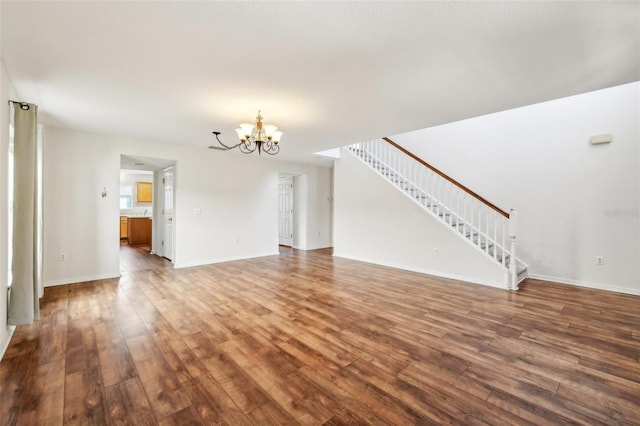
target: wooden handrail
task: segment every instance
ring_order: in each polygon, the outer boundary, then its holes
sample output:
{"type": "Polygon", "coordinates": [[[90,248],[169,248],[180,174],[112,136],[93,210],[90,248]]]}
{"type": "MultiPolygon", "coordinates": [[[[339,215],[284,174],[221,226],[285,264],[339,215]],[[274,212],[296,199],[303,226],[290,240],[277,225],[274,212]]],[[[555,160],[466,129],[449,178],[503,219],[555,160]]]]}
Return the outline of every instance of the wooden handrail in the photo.
{"type": "Polygon", "coordinates": [[[468,188],[455,180],[409,151],[396,143],[387,137],[383,137],[382,139],[415,160],[435,173],[459,188],[508,219],[510,215],[509,214],[485,199],[468,188]]]}

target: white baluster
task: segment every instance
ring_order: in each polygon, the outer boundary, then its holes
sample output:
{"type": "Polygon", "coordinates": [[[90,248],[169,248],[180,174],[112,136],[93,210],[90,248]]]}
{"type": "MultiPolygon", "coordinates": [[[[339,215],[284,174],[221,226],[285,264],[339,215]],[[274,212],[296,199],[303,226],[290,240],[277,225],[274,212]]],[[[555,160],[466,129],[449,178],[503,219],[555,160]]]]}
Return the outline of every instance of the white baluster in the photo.
{"type": "Polygon", "coordinates": [[[397,176],[399,172],[399,157],[397,153],[395,151],[394,153],[394,174],[396,174],[396,179],[397,181],[397,176]]]}
{"type": "Polygon", "coordinates": [[[389,169],[388,160],[388,149],[384,149],[382,156],[383,156],[384,162],[387,169],[387,174],[388,172],[388,167],[389,169]]]}
{"type": "Polygon", "coordinates": [[[506,258],[506,253],[507,255],[506,248],[506,239],[508,222],[506,220],[502,219],[502,262],[503,266],[507,267],[506,258]]]}
{"type": "Polygon", "coordinates": [[[377,172],[379,169],[378,154],[377,156],[378,151],[378,147],[377,140],[372,140],[371,143],[372,158],[373,157],[372,165],[377,172]]]}
{"type": "Polygon", "coordinates": [[[489,213],[486,207],[484,208],[485,212],[485,251],[488,255],[489,253],[489,238],[490,234],[489,227],[489,213]]]}
{"type": "Polygon", "coordinates": [[[472,232],[473,220],[473,198],[469,197],[467,197],[467,207],[468,211],[467,215],[468,219],[468,223],[466,228],[465,235],[472,232]]]}
{"type": "Polygon", "coordinates": [[[433,204],[433,174],[429,173],[427,176],[427,191],[429,195],[429,203],[431,207],[433,204]]]}
{"type": "Polygon", "coordinates": [[[497,234],[498,220],[497,216],[494,214],[493,235],[493,258],[497,260],[497,234]]]}
{"type": "Polygon", "coordinates": [[[467,222],[467,213],[466,215],[467,209],[467,198],[465,194],[463,194],[463,204],[462,215],[463,219],[462,234],[464,235],[466,234],[467,222]]]}
{"type": "Polygon", "coordinates": [[[481,235],[481,211],[477,203],[474,203],[474,210],[476,218],[476,223],[474,231],[478,234],[477,237],[476,244],[479,248],[480,247],[481,235]]]}
{"type": "Polygon", "coordinates": [[[402,162],[402,175],[404,183],[403,184],[403,188],[406,193],[407,189],[408,181],[407,164],[407,160],[406,157],[402,156],[401,158],[402,162]]]}
{"type": "Polygon", "coordinates": [[[448,208],[449,218],[448,222],[450,226],[452,225],[453,221],[453,193],[452,186],[447,184],[448,188],[448,208]]]}
{"type": "Polygon", "coordinates": [[[441,193],[442,183],[439,177],[436,181],[437,182],[436,193],[436,214],[440,216],[441,209],[442,195],[441,193]]]}
{"type": "Polygon", "coordinates": [[[472,239],[473,227],[473,215],[474,217],[473,208],[473,199],[471,199],[470,201],[469,199],[468,210],[469,210],[468,215],[468,224],[467,229],[465,232],[465,237],[468,232],[470,236],[472,239]]]}
{"type": "Polygon", "coordinates": [[[517,290],[517,276],[516,253],[516,238],[517,218],[517,214],[515,210],[511,208],[510,212],[509,225],[510,251],[510,256],[509,269],[511,281],[510,286],[510,290],[517,290]]]}
{"type": "Polygon", "coordinates": [[[444,186],[443,201],[444,212],[443,221],[446,223],[448,223],[446,215],[449,214],[449,218],[451,217],[450,210],[450,186],[449,186],[447,181],[443,181],[444,186]]]}
{"type": "Polygon", "coordinates": [[[419,200],[420,200],[420,204],[423,204],[423,200],[422,195],[423,192],[422,187],[423,182],[424,172],[423,168],[418,168],[418,183],[417,181],[419,200]]]}
{"type": "Polygon", "coordinates": [[[446,196],[447,188],[445,180],[441,180],[440,183],[440,195],[441,193],[439,200],[440,201],[439,205],[441,210],[440,214],[442,214],[442,220],[446,222],[446,219],[444,215],[446,214],[446,196]]]}

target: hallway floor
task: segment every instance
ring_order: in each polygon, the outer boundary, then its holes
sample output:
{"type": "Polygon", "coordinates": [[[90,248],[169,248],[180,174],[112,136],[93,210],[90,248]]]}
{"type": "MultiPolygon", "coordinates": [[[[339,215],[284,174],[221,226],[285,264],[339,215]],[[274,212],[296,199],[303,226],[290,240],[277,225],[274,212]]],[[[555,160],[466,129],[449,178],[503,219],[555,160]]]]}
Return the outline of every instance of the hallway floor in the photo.
{"type": "Polygon", "coordinates": [[[120,273],[124,274],[132,272],[158,268],[172,267],[171,262],[165,258],[150,253],[150,245],[134,246],[128,246],[125,240],[121,240],[120,249],[120,273]]]}

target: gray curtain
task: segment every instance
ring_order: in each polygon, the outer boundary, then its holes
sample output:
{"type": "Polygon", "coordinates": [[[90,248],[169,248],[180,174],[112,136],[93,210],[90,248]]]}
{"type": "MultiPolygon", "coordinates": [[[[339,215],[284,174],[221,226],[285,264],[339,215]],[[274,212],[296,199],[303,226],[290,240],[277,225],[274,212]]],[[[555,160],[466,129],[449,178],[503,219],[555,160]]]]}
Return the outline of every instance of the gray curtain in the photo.
{"type": "Polygon", "coordinates": [[[42,158],[43,153],[42,138],[38,138],[37,113],[37,105],[28,104],[29,109],[23,109],[24,104],[14,103],[14,178],[13,237],[12,282],[9,296],[8,325],[27,325],[39,318],[39,299],[42,294],[42,158]]]}

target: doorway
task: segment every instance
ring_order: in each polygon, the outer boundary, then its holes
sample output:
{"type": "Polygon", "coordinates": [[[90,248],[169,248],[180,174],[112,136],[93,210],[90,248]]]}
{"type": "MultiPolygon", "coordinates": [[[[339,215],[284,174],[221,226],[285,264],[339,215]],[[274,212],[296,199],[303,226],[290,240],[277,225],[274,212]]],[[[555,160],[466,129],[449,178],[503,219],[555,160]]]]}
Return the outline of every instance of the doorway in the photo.
{"type": "Polygon", "coordinates": [[[293,246],[293,191],[293,176],[289,175],[280,175],[278,187],[278,240],[280,246],[291,247],[293,246]]]}
{"type": "Polygon", "coordinates": [[[173,220],[174,212],[173,208],[174,196],[174,167],[171,166],[162,170],[162,199],[161,197],[162,207],[160,210],[161,218],[161,238],[158,250],[158,254],[171,261],[174,257],[173,252],[173,237],[174,233],[173,226],[173,220]]]}
{"type": "Polygon", "coordinates": [[[166,231],[165,225],[166,219],[165,210],[170,210],[170,224],[174,223],[173,215],[174,197],[175,196],[173,171],[175,166],[175,161],[148,158],[135,156],[121,155],[120,188],[120,272],[124,273],[157,267],[165,263],[170,267],[174,256],[173,249],[173,226],[166,231]],[[170,173],[170,191],[165,188],[166,173],[170,173]],[[164,246],[168,238],[170,247],[164,246]]]}

